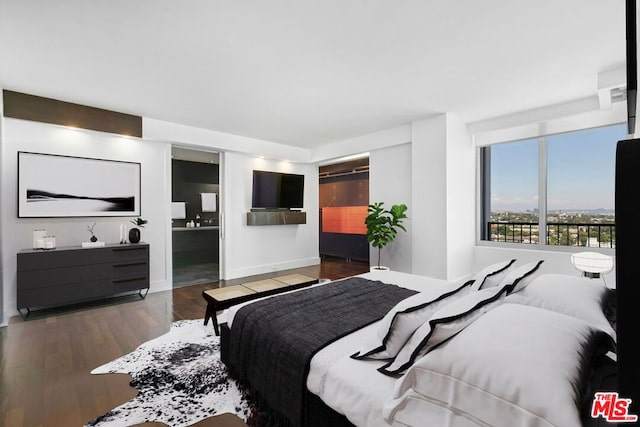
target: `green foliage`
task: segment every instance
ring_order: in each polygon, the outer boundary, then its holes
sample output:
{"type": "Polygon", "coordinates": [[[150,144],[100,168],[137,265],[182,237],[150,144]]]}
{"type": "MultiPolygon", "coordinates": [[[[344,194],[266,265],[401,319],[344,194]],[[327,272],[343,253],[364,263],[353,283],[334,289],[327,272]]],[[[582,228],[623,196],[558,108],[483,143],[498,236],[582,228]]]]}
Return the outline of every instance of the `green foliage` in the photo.
{"type": "MultiPolygon", "coordinates": [[[[547,245],[560,246],[590,246],[595,241],[598,247],[615,247],[616,236],[615,221],[615,216],[610,214],[594,213],[562,213],[552,212],[547,214],[547,245]]],[[[531,244],[538,244],[540,235],[539,230],[540,226],[537,213],[525,212],[498,212],[491,214],[490,236],[489,240],[495,241],[531,244]]]]}
{"type": "Polygon", "coordinates": [[[140,217],[130,221],[132,223],[139,227],[144,228],[144,224],[148,224],[148,220],[146,220],[140,217]]]}
{"type": "Polygon", "coordinates": [[[365,219],[365,223],[367,227],[367,239],[374,248],[378,248],[378,261],[377,266],[380,267],[380,257],[382,248],[394,240],[399,229],[406,232],[406,229],[402,223],[407,217],[405,213],[408,207],[404,204],[394,205],[389,209],[384,209],[384,202],[377,202],[368,206],[368,214],[365,219]]]}

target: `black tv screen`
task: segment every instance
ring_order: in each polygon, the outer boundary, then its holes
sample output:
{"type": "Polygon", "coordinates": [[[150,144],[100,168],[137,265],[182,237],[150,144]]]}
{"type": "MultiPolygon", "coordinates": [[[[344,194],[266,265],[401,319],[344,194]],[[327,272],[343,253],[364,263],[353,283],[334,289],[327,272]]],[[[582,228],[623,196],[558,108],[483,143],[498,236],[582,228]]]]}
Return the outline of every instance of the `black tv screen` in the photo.
{"type": "Polygon", "coordinates": [[[297,209],[303,207],[304,185],[304,175],[255,170],[253,170],[253,177],[252,208],[279,209],[297,209]]]}

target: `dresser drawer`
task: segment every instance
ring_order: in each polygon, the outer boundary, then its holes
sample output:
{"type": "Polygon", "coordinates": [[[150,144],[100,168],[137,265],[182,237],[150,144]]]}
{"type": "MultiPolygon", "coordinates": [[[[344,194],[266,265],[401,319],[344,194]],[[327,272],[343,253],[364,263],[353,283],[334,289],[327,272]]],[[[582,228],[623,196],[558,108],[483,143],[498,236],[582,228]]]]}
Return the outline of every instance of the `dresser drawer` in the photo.
{"type": "Polygon", "coordinates": [[[110,264],[111,269],[109,278],[110,277],[114,279],[133,276],[148,275],[149,269],[149,264],[147,260],[135,260],[131,261],[123,261],[110,264]]]}
{"type": "Polygon", "coordinates": [[[84,249],[62,250],[57,249],[51,250],[32,251],[25,253],[19,253],[17,256],[17,271],[40,270],[45,270],[55,268],[80,266],[83,265],[105,263],[111,262],[110,255],[111,250],[104,250],[104,248],[94,248],[90,249],[84,249]]]}
{"type": "Polygon", "coordinates": [[[126,292],[149,288],[149,280],[148,276],[144,275],[145,276],[136,276],[124,277],[117,279],[112,279],[111,284],[111,289],[112,293],[126,292]]]}
{"type": "Polygon", "coordinates": [[[139,260],[148,260],[149,256],[149,244],[132,244],[130,245],[126,245],[124,246],[111,248],[111,252],[109,256],[110,262],[128,261],[139,260]]]}
{"type": "Polygon", "coordinates": [[[34,289],[18,289],[17,296],[17,302],[18,308],[49,307],[97,299],[111,294],[111,280],[98,281],[79,283],[69,283],[61,285],[34,289]]]}
{"type": "Polygon", "coordinates": [[[17,260],[17,271],[36,270],[73,266],[116,262],[125,260],[129,261],[136,260],[148,260],[149,256],[149,244],[132,244],[130,245],[113,245],[105,247],[95,248],[80,248],[45,250],[37,250],[18,253],[17,260]]]}
{"type": "Polygon", "coordinates": [[[17,279],[22,289],[33,289],[75,283],[84,283],[102,280],[108,280],[117,278],[146,275],[148,274],[148,262],[144,260],[142,261],[123,261],[115,263],[71,266],[58,268],[51,268],[35,270],[17,271],[17,279]]]}

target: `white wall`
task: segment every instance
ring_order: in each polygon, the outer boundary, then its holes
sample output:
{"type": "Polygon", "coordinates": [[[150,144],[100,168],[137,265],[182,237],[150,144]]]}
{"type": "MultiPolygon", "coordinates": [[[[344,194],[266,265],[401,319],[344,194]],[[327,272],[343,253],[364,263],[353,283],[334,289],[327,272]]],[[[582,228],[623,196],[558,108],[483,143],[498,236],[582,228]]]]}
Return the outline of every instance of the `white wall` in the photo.
{"type": "MultiPolygon", "coordinates": [[[[171,223],[169,210],[171,198],[171,144],[222,149],[233,142],[240,142],[257,153],[267,152],[280,158],[295,157],[308,159],[308,151],[250,139],[178,125],[164,126],[156,122],[150,134],[145,126],[144,139],[128,138],[103,133],[2,117],[3,125],[0,157],[2,168],[0,175],[2,200],[0,225],[1,249],[3,323],[16,314],[16,253],[32,246],[32,229],[43,228],[56,237],[58,247],[78,245],[89,237],[86,227],[96,221],[95,234],[104,242],[117,242],[119,237],[119,224],[128,222],[131,218],[17,218],[17,151],[24,151],[138,162],[142,163],[142,214],[149,222],[142,231],[142,239],[150,243],[151,271],[151,292],[171,289],[171,223]],[[162,135],[162,129],[168,129],[166,135],[162,135]]],[[[227,279],[316,264],[320,262],[318,251],[318,169],[316,165],[262,159],[235,152],[226,152],[223,156],[221,179],[221,210],[224,220],[222,234],[221,273],[227,279]],[[307,224],[278,226],[246,226],[246,214],[251,206],[252,172],[253,168],[305,174],[304,210],[307,214],[307,224]]]]}
{"type": "Polygon", "coordinates": [[[597,109],[598,101],[596,96],[591,98],[514,114],[467,125],[468,132],[473,135],[475,145],[480,146],[503,142],[531,138],[546,135],[567,132],[586,128],[611,125],[626,122],[626,102],[613,103],[609,109],[597,109]]]}
{"type": "Polygon", "coordinates": [[[447,277],[454,279],[468,274],[473,261],[476,223],[475,206],[476,151],[471,138],[466,129],[466,125],[454,115],[447,113],[446,120],[447,137],[446,146],[446,167],[447,201],[446,213],[447,227],[447,277]]]}
{"type": "Polygon", "coordinates": [[[310,155],[309,150],[277,143],[195,127],[147,118],[143,118],[143,126],[144,138],[176,145],[182,145],[193,148],[201,148],[214,149],[220,151],[230,151],[242,153],[249,155],[299,162],[310,162],[310,155]]]}
{"type": "MultiPolygon", "coordinates": [[[[318,249],[318,167],[305,162],[312,158],[318,162],[338,156],[370,151],[370,199],[409,205],[408,233],[401,233],[393,244],[383,250],[383,262],[395,269],[451,280],[511,255],[523,261],[545,258],[545,270],[577,274],[569,262],[570,252],[562,252],[476,246],[475,241],[475,153],[464,125],[454,116],[443,114],[402,126],[329,145],[321,149],[309,151],[258,140],[145,119],[145,140],[125,138],[103,133],[6,118],[0,120],[0,194],[2,201],[0,212],[0,281],[3,291],[0,295],[0,321],[16,314],[15,253],[31,246],[32,229],[44,227],[57,237],[58,246],[75,245],[88,237],[86,226],[97,221],[96,233],[103,240],[114,243],[118,238],[118,225],[130,218],[17,219],[16,204],[17,150],[141,162],[142,166],[142,216],[151,221],[143,231],[143,239],[151,244],[151,292],[171,289],[171,229],[169,209],[171,196],[170,147],[174,144],[224,151],[221,174],[222,251],[221,268],[223,278],[228,279],[320,263],[318,249]],[[306,225],[246,226],[246,215],[251,205],[251,172],[253,168],[305,174],[306,225]],[[293,163],[258,158],[264,152],[281,159],[290,158],[301,163],[293,163]]],[[[605,276],[608,284],[615,284],[615,271],[605,276]]]]}
{"type": "Polygon", "coordinates": [[[373,151],[397,145],[401,145],[411,142],[411,125],[407,124],[401,126],[395,127],[364,135],[323,145],[311,150],[311,161],[318,163],[331,159],[334,159],[355,154],[373,151]]]}
{"type": "MultiPolygon", "coordinates": [[[[183,146],[195,149],[204,148],[221,152],[220,191],[221,235],[220,273],[223,280],[311,265],[319,263],[318,197],[319,187],[317,166],[309,163],[309,150],[230,134],[147,118],[143,118],[144,138],[169,145],[183,146]],[[304,210],[307,215],[307,224],[274,226],[246,226],[246,213],[251,209],[252,169],[259,169],[305,174],[305,189],[304,210]]],[[[170,258],[171,243],[170,237],[167,247],[170,258]]]]}
{"type": "MultiPolygon", "coordinates": [[[[4,271],[2,259],[3,259],[4,247],[2,219],[3,217],[2,210],[0,207],[0,326],[5,325],[4,308],[4,292],[3,279],[4,271]]],[[[3,90],[1,85],[0,88],[0,165],[3,165],[3,151],[2,149],[4,137],[4,114],[3,90]]],[[[4,200],[3,186],[3,180],[2,173],[0,173],[0,200],[4,200]]]]}
{"type": "Polygon", "coordinates": [[[411,165],[412,179],[412,199],[414,218],[412,225],[414,232],[412,241],[413,273],[447,280],[447,257],[448,245],[446,229],[447,220],[446,165],[446,115],[439,115],[412,124],[412,161],[411,165]]]}
{"type": "MultiPolygon", "coordinates": [[[[347,155],[370,151],[370,201],[384,201],[391,204],[398,202],[407,203],[409,232],[405,235],[400,234],[397,240],[382,251],[383,264],[397,270],[451,280],[470,274],[473,261],[475,241],[475,149],[465,124],[452,115],[441,114],[403,126],[362,136],[323,147],[314,151],[312,157],[318,161],[338,155],[347,155]]],[[[371,249],[371,264],[375,263],[377,254],[371,249]]]]}
{"type": "Polygon", "coordinates": [[[475,153],[471,138],[467,133],[465,124],[452,115],[444,114],[412,123],[412,200],[419,219],[414,222],[413,249],[413,273],[449,280],[454,280],[469,274],[473,260],[475,212],[475,153]]]}
{"type": "Polygon", "coordinates": [[[319,264],[319,191],[318,168],[314,165],[293,163],[262,159],[232,152],[224,153],[222,176],[223,184],[222,203],[224,207],[224,278],[229,279],[311,265],[319,264]],[[289,225],[246,226],[246,214],[251,208],[252,184],[252,169],[305,174],[305,193],[303,205],[307,216],[307,224],[289,225]]]}
{"type": "MultiPolygon", "coordinates": [[[[370,203],[379,202],[384,202],[384,207],[388,209],[395,204],[406,204],[408,208],[407,213],[408,219],[404,222],[407,232],[400,230],[395,240],[383,248],[381,252],[381,264],[397,271],[412,272],[412,241],[413,227],[416,221],[420,220],[420,212],[413,208],[411,197],[412,193],[411,172],[411,144],[407,143],[370,152],[369,163],[369,189],[370,203]]],[[[370,265],[377,265],[378,249],[370,246],[370,265]]]]}
{"type": "MultiPolygon", "coordinates": [[[[135,162],[141,163],[141,216],[149,221],[142,230],[142,240],[150,243],[150,292],[171,289],[171,284],[167,276],[166,243],[166,229],[170,227],[168,209],[170,205],[166,189],[170,182],[167,178],[167,162],[170,157],[170,147],[164,144],[153,143],[134,138],[127,138],[99,132],[75,129],[35,122],[4,118],[4,138],[2,142],[2,169],[1,174],[2,186],[1,227],[3,238],[3,289],[5,318],[18,314],[16,307],[16,255],[18,251],[32,246],[32,229],[45,228],[49,234],[56,235],[57,247],[76,246],[90,237],[86,226],[97,223],[94,230],[99,240],[115,244],[119,239],[119,224],[125,223],[132,228],[131,217],[103,218],[17,218],[17,151],[24,151],[135,162]]],[[[90,180],[90,176],[83,178],[90,180]]]]}

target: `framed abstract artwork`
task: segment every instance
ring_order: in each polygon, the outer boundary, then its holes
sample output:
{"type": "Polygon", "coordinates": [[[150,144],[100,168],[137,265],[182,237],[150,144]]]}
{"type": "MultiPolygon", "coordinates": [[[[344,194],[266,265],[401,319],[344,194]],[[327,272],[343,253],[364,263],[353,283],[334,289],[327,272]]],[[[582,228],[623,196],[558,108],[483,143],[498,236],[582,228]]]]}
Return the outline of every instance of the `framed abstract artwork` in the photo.
{"type": "Polygon", "coordinates": [[[54,217],[93,217],[140,216],[141,178],[141,163],[26,152],[18,152],[18,217],[23,218],[54,217]]]}

